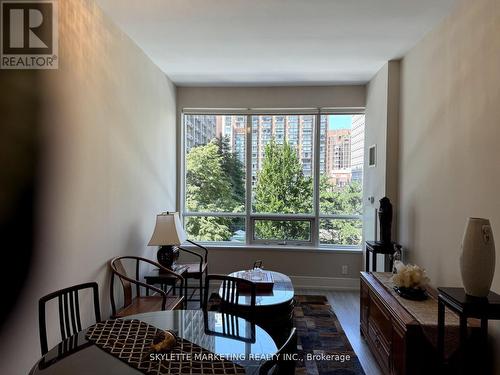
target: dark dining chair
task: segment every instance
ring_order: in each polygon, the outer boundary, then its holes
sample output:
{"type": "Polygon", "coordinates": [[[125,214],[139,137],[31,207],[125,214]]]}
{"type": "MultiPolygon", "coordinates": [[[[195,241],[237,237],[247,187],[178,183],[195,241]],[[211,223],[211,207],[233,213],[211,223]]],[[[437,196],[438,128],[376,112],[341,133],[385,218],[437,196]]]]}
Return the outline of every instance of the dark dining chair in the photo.
{"type": "Polygon", "coordinates": [[[92,289],[94,307],[95,321],[100,323],[101,319],[99,300],[98,284],[95,282],[90,282],[69,287],[49,294],[39,299],[39,328],[41,352],[44,356],[48,351],[46,317],[46,302],[58,298],[58,309],[61,342],[81,331],[82,327],[80,309],[80,299],[79,292],[86,289],[92,289]]]}
{"type": "Polygon", "coordinates": [[[289,358],[284,358],[284,355],[291,355],[297,352],[297,338],[296,329],[297,328],[293,327],[287,340],[283,345],[273,357],[273,358],[263,363],[260,367],[259,371],[259,375],[270,375],[287,374],[294,373],[295,361],[289,358]]]}
{"type": "Polygon", "coordinates": [[[227,312],[246,317],[250,317],[254,314],[256,305],[256,284],[248,280],[225,275],[210,274],[205,277],[205,288],[203,302],[203,306],[204,310],[215,310],[221,312],[227,312]],[[212,295],[209,300],[209,293],[212,285],[219,285],[219,290],[212,295]],[[249,304],[244,304],[240,303],[240,297],[245,297],[250,298],[249,304]],[[211,306],[209,308],[209,302],[212,302],[211,306]]]}
{"type": "Polygon", "coordinates": [[[242,328],[239,323],[242,319],[238,316],[226,313],[221,313],[221,319],[220,323],[221,329],[219,330],[212,329],[209,320],[208,310],[203,310],[204,318],[204,331],[206,335],[226,338],[248,343],[256,343],[256,329],[254,323],[244,320],[245,323],[250,325],[242,328]]]}
{"type": "Polygon", "coordinates": [[[184,278],[180,275],[162,266],[158,263],[148,259],[135,256],[123,256],[114,258],[110,262],[111,272],[110,293],[112,312],[112,318],[118,318],[141,313],[165,310],[172,310],[181,308],[185,300],[184,294],[184,278]],[[140,281],[140,268],[141,262],[147,263],[159,268],[163,272],[170,274],[177,278],[180,286],[180,291],[179,295],[169,295],[161,289],[147,283],[140,281]],[[123,288],[124,296],[124,305],[121,309],[117,311],[114,295],[114,282],[115,277],[119,278],[123,288]],[[135,264],[135,279],[128,276],[123,263],[124,259],[125,261],[132,260],[135,264]],[[141,295],[141,287],[146,288],[146,295],[141,295]],[[133,294],[132,284],[135,286],[135,297],[133,294]],[[149,295],[150,291],[156,292],[156,295],[149,295]]]}

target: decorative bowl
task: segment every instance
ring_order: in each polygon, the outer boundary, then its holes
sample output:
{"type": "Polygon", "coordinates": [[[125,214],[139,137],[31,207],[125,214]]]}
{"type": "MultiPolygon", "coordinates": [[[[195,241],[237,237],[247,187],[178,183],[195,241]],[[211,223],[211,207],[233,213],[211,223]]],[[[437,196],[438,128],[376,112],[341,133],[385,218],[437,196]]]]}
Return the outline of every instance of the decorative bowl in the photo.
{"type": "Polygon", "coordinates": [[[427,299],[428,297],[427,293],[425,289],[417,288],[410,288],[394,286],[394,290],[403,298],[411,300],[419,301],[427,299]]]}

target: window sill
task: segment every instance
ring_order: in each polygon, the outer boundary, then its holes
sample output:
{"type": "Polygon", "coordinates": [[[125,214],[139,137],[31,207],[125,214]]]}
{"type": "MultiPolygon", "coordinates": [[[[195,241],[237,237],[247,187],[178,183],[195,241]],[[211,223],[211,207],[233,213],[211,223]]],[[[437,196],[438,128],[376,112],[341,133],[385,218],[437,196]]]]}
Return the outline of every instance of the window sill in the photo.
{"type": "MultiPolygon", "coordinates": [[[[211,244],[207,243],[199,243],[210,250],[228,250],[263,251],[261,250],[270,251],[316,253],[324,253],[347,254],[362,254],[363,250],[360,248],[330,247],[291,246],[279,245],[241,245],[230,243],[226,244],[220,243],[215,243],[211,244]]],[[[182,247],[189,249],[197,249],[197,247],[193,245],[183,245],[182,247]]]]}

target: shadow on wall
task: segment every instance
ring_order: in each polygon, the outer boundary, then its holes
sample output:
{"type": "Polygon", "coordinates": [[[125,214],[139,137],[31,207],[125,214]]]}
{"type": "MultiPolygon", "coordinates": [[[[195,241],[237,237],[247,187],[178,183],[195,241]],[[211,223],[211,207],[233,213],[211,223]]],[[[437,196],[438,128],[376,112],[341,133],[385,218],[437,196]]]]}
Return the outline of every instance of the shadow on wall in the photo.
{"type": "Polygon", "coordinates": [[[15,267],[16,273],[15,278],[5,271],[0,274],[0,285],[3,285],[3,302],[0,306],[0,334],[4,323],[20,298],[30,268],[34,253],[35,235],[35,219],[36,199],[39,188],[38,173],[41,162],[42,91],[40,83],[41,79],[39,71],[10,71],[2,70],[0,74],[0,231],[0,237],[2,241],[2,263],[6,266],[15,267]]]}

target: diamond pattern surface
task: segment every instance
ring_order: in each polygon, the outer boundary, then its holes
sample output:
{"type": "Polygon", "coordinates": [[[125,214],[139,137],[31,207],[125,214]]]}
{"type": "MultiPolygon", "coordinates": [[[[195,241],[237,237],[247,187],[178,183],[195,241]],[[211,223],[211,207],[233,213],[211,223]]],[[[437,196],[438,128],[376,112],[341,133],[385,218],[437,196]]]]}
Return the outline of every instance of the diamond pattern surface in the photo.
{"type": "Polygon", "coordinates": [[[91,326],[87,331],[86,338],[105,351],[147,375],[162,375],[166,374],[174,375],[213,374],[222,375],[245,374],[245,370],[241,366],[222,358],[215,358],[213,353],[187,340],[179,338],[175,347],[159,359],[150,359],[152,339],[162,330],[138,320],[127,320],[118,319],[108,320],[91,326]]]}

